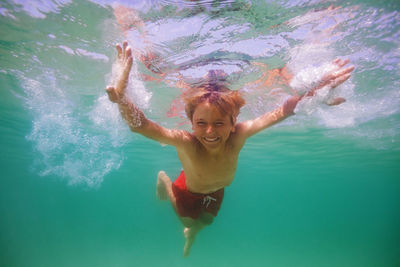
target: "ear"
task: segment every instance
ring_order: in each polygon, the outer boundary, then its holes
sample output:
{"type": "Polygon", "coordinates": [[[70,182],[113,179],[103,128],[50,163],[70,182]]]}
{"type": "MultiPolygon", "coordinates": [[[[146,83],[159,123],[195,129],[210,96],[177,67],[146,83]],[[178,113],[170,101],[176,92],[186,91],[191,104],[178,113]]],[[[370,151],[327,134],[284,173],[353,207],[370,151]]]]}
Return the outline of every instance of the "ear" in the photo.
{"type": "Polygon", "coordinates": [[[237,117],[236,117],[232,115],[231,119],[232,125],[232,129],[231,131],[233,134],[236,130],[236,125],[237,117]]]}

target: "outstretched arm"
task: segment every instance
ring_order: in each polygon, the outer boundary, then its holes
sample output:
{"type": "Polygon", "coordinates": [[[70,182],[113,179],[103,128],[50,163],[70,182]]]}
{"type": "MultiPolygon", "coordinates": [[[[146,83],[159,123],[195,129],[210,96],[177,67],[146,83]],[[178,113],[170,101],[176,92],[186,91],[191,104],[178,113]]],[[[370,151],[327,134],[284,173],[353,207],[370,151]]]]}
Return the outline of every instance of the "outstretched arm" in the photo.
{"type": "Polygon", "coordinates": [[[174,130],[165,128],[146,118],[144,114],[129,98],[126,93],[126,89],[128,84],[130,71],[132,66],[133,59],[131,50],[127,42],[124,42],[122,48],[118,43],[116,47],[118,55],[115,67],[117,72],[117,79],[114,86],[109,86],[106,88],[110,101],[117,103],[121,114],[123,118],[127,123],[132,131],[139,133],[147,137],[158,141],[162,143],[178,146],[183,145],[190,137],[187,132],[180,130],[174,130]]]}
{"type": "MultiPolygon", "coordinates": [[[[294,114],[294,110],[300,100],[306,96],[311,97],[319,90],[322,88],[327,87],[331,90],[346,81],[351,76],[351,72],[355,69],[353,66],[349,67],[345,67],[349,62],[349,60],[343,60],[337,59],[333,61],[334,68],[322,77],[313,88],[304,94],[296,96],[292,96],[280,107],[255,119],[238,124],[238,131],[246,138],[251,136],[266,128],[271,126],[281,121],[294,114]]],[[[342,98],[337,98],[327,104],[331,105],[336,105],[346,101],[342,98]]]]}

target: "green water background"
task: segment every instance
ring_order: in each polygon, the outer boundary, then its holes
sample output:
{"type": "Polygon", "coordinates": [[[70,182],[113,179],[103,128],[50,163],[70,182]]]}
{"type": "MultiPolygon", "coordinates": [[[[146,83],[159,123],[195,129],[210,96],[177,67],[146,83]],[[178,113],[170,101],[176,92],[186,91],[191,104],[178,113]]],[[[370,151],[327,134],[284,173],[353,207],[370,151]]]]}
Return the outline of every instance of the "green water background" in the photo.
{"type": "MultiPolygon", "coordinates": [[[[21,95],[25,94],[23,81],[13,69],[26,73],[38,71],[31,61],[18,60],[37,51],[32,49],[42,36],[61,30],[70,34],[65,40],[72,48],[79,38],[90,40],[104,35],[97,26],[106,18],[113,18],[110,9],[86,2],[74,2],[57,13],[48,13],[46,21],[18,13],[18,21],[2,16],[1,32],[5,33],[1,45],[2,63],[0,101],[1,166],[0,193],[0,266],[281,266],[400,266],[400,195],[399,112],[355,126],[359,130],[394,128],[394,136],[378,136],[365,139],[338,134],[346,129],[327,129],[323,127],[298,127],[296,118],[291,118],[291,123],[276,127],[250,139],[241,153],[235,181],[226,191],[226,196],[221,210],[213,225],[201,232],[188,259],[182,259],[183,238],[182,229],[169,204],[157,201],[155,194],[156,173],[163,168],[172,178],[179,173],[180,165],[173,147],[162,147],[157,143],[138,136],[120,146],[112,149],[123,157],[122,164],[105,175],[102,183],[94,188],[83,184],[68,185],[69,178],[53,174],[41,175],[41,156],[35,148],[35,143],[27,138],[34,128],[35,114],[30,111],[21,95]],[[72,14],[84,17],[90,28],[83,32],[74,32],[79,28],[62,24],[58,18],[72,14]],[[77,39],[66,41],[71,36],[77,39]]],[[[81,93],[76,103],[81,108],[78,114],[85,113],[99,94],[92,88],[104,88],[104,78],[109,72],[110,64],[96,65],[87,62],[83,59],[73,60],[66,55],[54,59],[55,52],[50,49],[38,55],[47,68],[59,68],[62,61],[72,78],[58,86],[81,93]]],[[[397,10],[396,4],[390,3],[383,7],[374,2],[368,2],[368,8],[386,8],[387,12],[397,10]]],[[[98,44],[97,49],[112,58],[112,43],[98,44]]],[[[373,91],[375,84],[363,84],[362,71],[354,77],[356,86],[370,86],[367,91],[373,91]]]]}

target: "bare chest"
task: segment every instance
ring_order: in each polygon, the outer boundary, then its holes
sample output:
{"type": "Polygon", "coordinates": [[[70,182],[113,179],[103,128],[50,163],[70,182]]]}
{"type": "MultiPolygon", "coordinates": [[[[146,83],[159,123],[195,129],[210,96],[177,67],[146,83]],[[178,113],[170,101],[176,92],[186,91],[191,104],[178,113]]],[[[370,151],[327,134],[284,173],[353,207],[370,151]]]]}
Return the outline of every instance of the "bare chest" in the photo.
{"type": "Polygon", "coordinates": [[[186,181],[188,189],[193,192],[206,193],[214,192],[231,184],[234,178],[237,165],[237,155],[233,154],[229,154],[217,157],[208,157],[199,153],[200,154],[191,155],[191,157],[180,156],[181,160],[186,176],[186,181]]]}

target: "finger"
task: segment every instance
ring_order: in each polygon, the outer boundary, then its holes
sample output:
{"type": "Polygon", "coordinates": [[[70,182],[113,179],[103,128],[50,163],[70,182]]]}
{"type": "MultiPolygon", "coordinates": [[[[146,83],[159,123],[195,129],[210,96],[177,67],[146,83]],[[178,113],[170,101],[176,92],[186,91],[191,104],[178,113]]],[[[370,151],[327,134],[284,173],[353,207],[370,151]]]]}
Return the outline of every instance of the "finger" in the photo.
{"type": "Polygon", "coordinates": [[[128,67],[124,68],[124,77],[125,75],[128,76],[131,69],[132,63],[133,63],[133,59],[130,55],[130,57],[128,57],[126,62],[127,66],[128,67]]]}
{"type": "Polygon", "coordinates": [[[106,91],[110,100],[110,101],[115,102],[117,101],[117,97],[116,95],[115,88],[111,86],[108,86],[106,89],[106,91]]]}
{"type": "Polygon", "coordinates": [[[344,69],[343,73],[347,73],[345,74],[350,73],[356,68],[354,66],[351,66],[349,67],[345,69],[344,69]]]}
{"type": "Polygon", "coordinates": [[[337,65],[337,63],[338,65],[341,60],[340,58],[339,58],[337,58],[332,62],[337,65]]]}
{"type": "Polygon", "coordinates": [[[331,106],[338,105],[346,101],[346,99],[342,97],[337,97],[339,98],[336,98],[332,100],[327,102],[327,104],[331,106]]]}
{"type": "Polygon", "coordinates": [[[349,67],[344,69],[342,69],[334,73],[334,75],[333,75],[335,79],[338,77],[342,76],[343,75],[351,73],[354,69],[354,66],[349,67]]]}
{"type": "Polygon", "coordinates": [[[130,70],[131,65],[132,67],[133,59],[131,55],[128,59],[127,63],[129,68],[127,68],[128,70],[129,72],[130,70]]]}
{"type": "MultiPolygon", "coordinates": [[[[350,67],[342,69],[340,69],[327,75],[324,77],[323,78],[321,84],[320,83],[321,87],[322,87],[334,81],[340,77],[344,75],[346,75],[350,73],[354,70],[355,67],[353,66],[350,67]]],[[[342,62],[339,63],[342,64],[342,62]]]]}
{"type": "Polygon", "coordinates": [[[337,64],[338,67],[341,68],[350,62],[350,60],[348,59],[342,60],[340,58],[337,64]]]}
{"type": "Polygon", "coordinates": [[[118,44],[120,43],[116,44],[117,54],[118,58],[121,58],[122,54],[122,49],[120,44],[118,44]]]}
{"type": "Polygon", "coordinates": [[[125,57],[126,51],[126,49],[128,45],[127,41],[124,41],[123,44],[123,57],[125,57]]]}
{"type": "Polygon", "coordinates": [[[126,49],[126,57],[128,57],[128,58],[132,56],[132,53],[131,48],[129,45],[126,49]]]}
{"type": "Polygon", "coordinates": [[[106,91],[110,99],[110,101],[113,97],[114,91],[114,87],[110,86],[107,86],[106,89],[106,91]]]}
{"type": "Polygon", "coordinates": [[[338,86],[344,82],[348,79],[350,78],[351,74],[347,74],[343,75],[334,80],[331,85],[332,86],[331,89],[332,89],[338,86]]]}

